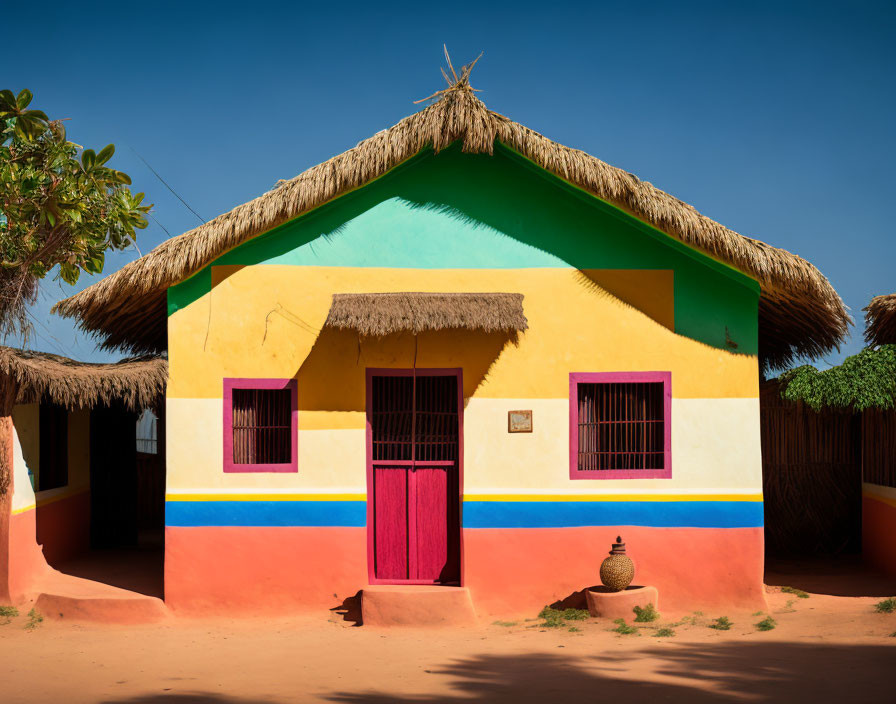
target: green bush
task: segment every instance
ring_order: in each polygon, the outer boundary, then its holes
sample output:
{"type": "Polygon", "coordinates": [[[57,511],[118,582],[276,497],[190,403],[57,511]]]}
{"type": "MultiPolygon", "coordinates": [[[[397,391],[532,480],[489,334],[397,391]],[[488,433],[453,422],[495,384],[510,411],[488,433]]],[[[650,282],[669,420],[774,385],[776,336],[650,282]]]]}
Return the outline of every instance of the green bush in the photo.
{"type": "Polygon", "coordinates": [[[649,604],[645,607],[636,606],[632,609],[636,616],[634,620],[637,622],[650,622],[658,620],[661,614],[657,612],[653,604],[649,604]]]}
{"type": "Polygon", "coordinates": [[[730,621],[727,616],[723,616],[716,619],[708,625],[708,627],[717,630],[730,630],[733,624],[730,621]]]}
{"type": "Polygon", "coordinates": [[[767,616],[766,618],[759,622],[755,624],[756,628],[761,631],[768,631],[772,630],[776,627],[777,623],[771,616],[767,616]]]}
{"type": "Polygon", "coordinates": [[[630,625],[626,624],[625,620],[621,618],[613,620],[617,627],[611,630],[618,633],[623,634],[632,634],[637,633],[638,629],[630,625]]]}
{"type": "Polygon", "coordinates": [[[896,597],[891,597],[880,602],[875,605],[875,610],[880,613],[893,613],[896,609],[896,597]]]}

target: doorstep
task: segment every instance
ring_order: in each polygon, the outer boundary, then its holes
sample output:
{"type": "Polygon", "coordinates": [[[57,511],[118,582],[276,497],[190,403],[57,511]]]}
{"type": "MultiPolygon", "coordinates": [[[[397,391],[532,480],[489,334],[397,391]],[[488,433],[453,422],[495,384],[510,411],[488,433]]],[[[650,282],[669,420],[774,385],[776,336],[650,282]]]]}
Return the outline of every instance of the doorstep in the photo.
{"type": "Polygon", "coordinates": [[[462,626],[474,624],[476,619],[469,591],[467,587],[450,587],[423,585],[374,585],[363,588],[361,597],[362,626],[462,626]]]}

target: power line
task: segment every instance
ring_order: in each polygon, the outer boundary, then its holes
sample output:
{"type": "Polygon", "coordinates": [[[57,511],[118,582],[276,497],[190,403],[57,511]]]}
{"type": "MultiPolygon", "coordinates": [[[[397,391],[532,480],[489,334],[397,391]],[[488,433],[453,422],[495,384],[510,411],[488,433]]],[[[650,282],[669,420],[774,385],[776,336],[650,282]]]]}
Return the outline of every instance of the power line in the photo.
{"type": "Polygon", "coordinates": [[[171,193],[181,201],[184,206],[200,220],[204,224],[207,222],[171,187],[149,163],[131,146],[129,144],[129,147],[134,153],[158,179],[171,193]]]}

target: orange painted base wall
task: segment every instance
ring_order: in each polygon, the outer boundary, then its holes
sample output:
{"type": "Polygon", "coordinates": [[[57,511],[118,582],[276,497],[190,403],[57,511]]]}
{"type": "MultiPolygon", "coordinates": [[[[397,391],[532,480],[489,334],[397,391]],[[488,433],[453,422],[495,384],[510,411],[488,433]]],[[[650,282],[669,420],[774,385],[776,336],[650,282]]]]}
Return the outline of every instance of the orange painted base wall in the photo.
{"type": "Polygon", "coordinates": [[[39,546],[35,541],[36,519],[36,511],[32,509],[27,511],[10,516],[9,529],[9,573],[8,578],[10,597],[14,603],[19,603],[28,595],[32,587],[40,577],[46,574],[50,569],[39,546]]]}
{"type": "Polygon", "coordinates": [[[863,498],[862,536],[863,546],[863,556],[867,561],[892,574],[896,575],[896,506],[879,498],[865,494],[863,498]]]}
{"type": "Polygon", "coordinates": [[[36,507],[36,540],[42,547],[47,561],[53,565],[86,551],[90,545],[90,493],[86,491],[36,507]]]}
{"type": "MultiPolygon", "coordinates": [[[[762,528],[705,529],[694,528],[592,527],[585,528],[471,529],[464,530],[464,583],[469,589],[478,615],[536,614],[545,604],[564,599],[599,582],[598,569],[617,533],[621,532],[636,563],[636,583],[653,585],[659,588],[661,608],[687,610],[716,605],[759,609],[766,607],[763,584],[764,553],[762,528]]],[[[165,592],[167,604],[176,611],[202,613],[229,611],[247,613],[281,612],[285,609],[331,609],[367,585],[367,528],[347,527],[167,527],[166,536],[165,592]]]]}

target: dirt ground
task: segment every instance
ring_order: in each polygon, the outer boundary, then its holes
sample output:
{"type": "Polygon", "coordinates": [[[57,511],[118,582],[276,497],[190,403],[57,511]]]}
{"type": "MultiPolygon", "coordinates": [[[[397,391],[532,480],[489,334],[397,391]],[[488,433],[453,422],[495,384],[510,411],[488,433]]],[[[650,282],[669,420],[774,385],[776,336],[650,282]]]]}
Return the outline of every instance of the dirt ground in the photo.
{"type": "Polygon", "coordinates": [[[250,704],[261,702],[369,702],[375,704],[522,702],[812,702],[896,702],[896,613],[877,613],[873,607],[881,598],[816,595],[804,599],[771,588],[768,610],[778,626],[762,633],[753,626],[767,615],[746,613],[664,614],[660,621],[641,625],[636,635],[619,635],[606,620],[570,621],[562,628],[543,628],[538,620],[498,622],[469,629],[437,630],[359,628],[336,613],[316,618],[201,620],[173,619],[159,625],[137,627],[105,626],[45,621],[29,631],[27,613],[0,627],[0,702],[101,702],[121,704],[191,703],[250,704]],[[706,624],[725,614],[735,625],[728,631],[711,630],[706,624]],[[675,636],[656,637],[658,627],[671,625],[675,636]]]}

